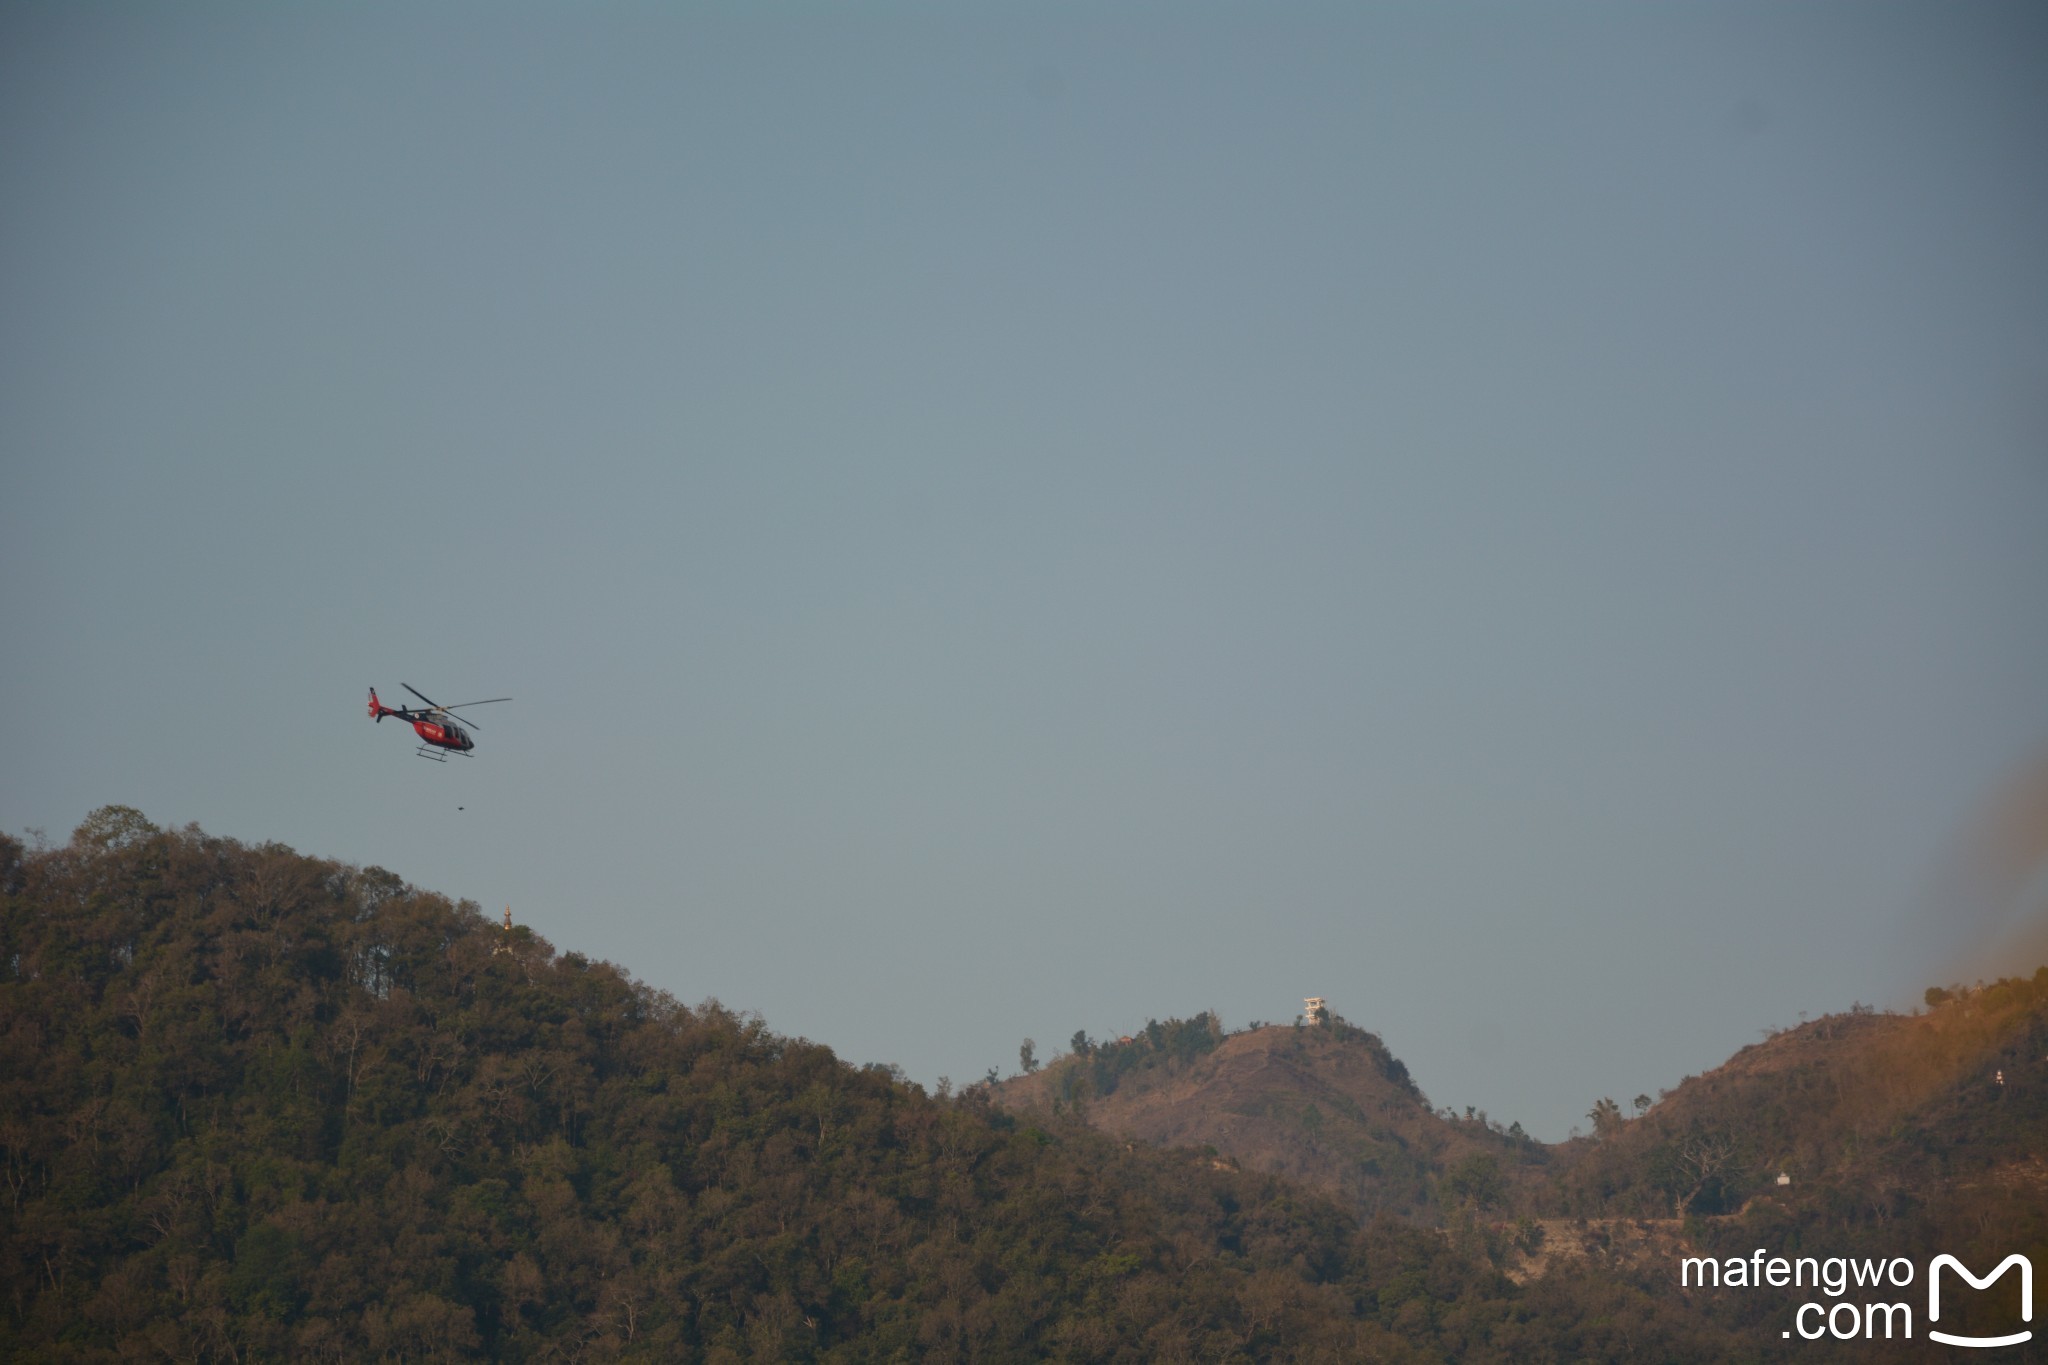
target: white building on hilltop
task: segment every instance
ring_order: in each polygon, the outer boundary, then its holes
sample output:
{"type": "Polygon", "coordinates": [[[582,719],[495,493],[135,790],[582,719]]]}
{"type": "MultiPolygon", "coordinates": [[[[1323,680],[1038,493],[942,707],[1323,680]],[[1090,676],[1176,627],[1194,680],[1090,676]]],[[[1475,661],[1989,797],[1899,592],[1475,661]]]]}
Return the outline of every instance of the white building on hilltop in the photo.
{"type": "Polygon", "coordinates": [[[1313,1023],[1318,1022],[1327,1011],[1325,999],[1321,997],[1306,997],[1304,1001],[1305,1007],[1305,1017],[1308,1022],[1313,1023]]]}

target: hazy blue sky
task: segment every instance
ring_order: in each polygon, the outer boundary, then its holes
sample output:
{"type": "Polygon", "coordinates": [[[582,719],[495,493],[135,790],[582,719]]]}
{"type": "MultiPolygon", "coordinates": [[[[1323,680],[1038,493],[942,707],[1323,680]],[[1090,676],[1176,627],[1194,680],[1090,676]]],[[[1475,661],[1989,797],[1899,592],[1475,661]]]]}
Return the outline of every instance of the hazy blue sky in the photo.
{"type": "Polygon", "coordinates": [[[1433,1098],[1561,1137],[1597,1097],[1668,1087],[1802,1011],[1912,1002],[1978,933],[1926,895],[1974,810],[2048,743],[2048,15],[2040,5],[11,5],[0,22],[0,828],[62,836],[101,803],[366,864],[498,909],[691,1001],[708,996],[930,1083],[1175,1013],[1287,1020],[1309,993],[1383,1035],[1433,1098]],[[406,681],[447,702],[487,696],[475,758],[433,767],[362,707],[406,681]]]}

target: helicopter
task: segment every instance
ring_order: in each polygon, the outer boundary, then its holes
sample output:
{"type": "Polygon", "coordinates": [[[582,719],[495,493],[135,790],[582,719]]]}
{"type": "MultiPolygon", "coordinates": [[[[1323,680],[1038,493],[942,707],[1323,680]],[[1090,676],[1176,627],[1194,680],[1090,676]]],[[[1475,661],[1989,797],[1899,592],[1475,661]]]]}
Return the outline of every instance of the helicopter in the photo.
{"type": "Polygon", "coordinates": [[[416,755],[443,763],[451,753],[468,756],[475,746],[470,736],[450,713],[464,707],[513,700],[505,697],[442,707],[408,684],[400,685],[427,705],[417,708],[392,708],[381,704],[373,685],[369,694],[368,715],[378,723],[386,716],[394,716],[411,724],[421,742],[416,755]]]}

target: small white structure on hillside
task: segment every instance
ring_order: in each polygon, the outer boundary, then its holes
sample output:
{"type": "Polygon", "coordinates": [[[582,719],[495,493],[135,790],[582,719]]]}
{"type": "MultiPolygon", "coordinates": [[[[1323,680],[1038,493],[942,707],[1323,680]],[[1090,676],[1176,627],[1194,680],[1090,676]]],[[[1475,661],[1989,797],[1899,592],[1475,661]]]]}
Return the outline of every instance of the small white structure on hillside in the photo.
{"type": "Polygon", "coordinates": [[[1326,1010],[1326,1003],[1324,997],[1305,997],[1305,1017],[1308,1022],[1313,1023],[1318,1022],[1326,1010]]]}

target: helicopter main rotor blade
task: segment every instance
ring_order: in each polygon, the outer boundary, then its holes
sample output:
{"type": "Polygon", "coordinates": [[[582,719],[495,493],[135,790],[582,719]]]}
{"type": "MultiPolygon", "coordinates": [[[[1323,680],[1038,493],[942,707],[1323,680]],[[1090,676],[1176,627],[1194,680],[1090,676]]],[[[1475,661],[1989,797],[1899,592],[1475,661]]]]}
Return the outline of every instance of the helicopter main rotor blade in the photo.
{"type": "MultiPolygon", "coordinates": [[[[457,704],[449,707],[441,708],[444,713],[465,707],[513,700],[510,698],[498,698],[457,704]]],[[[482,728],[471,718],[455,718],[451,716],[450,719],[460,719],[463,724],[475,729],[482,728]]]]}
{"type": "MultiPolygon", "coordinates": [[[[440,714],[451,722],[455,720],[451,711],[464,707],[512,700],[512,698],[498,698],[457,704],[451,707],[443,706],[434,702],[423,693],[401,681],[401,686],[425,703],[431,712],[440,714]]],[[[480,729],[473,721],[464,720],[464,723],[480,729]]]]}
{"type": "Polygon", "coordinates": [[[401,681],[401,686],[425,703],[430,707],[440,709],[437,704],[416,689],[412,688],[409,684],[405,684],[401,681]]]}

